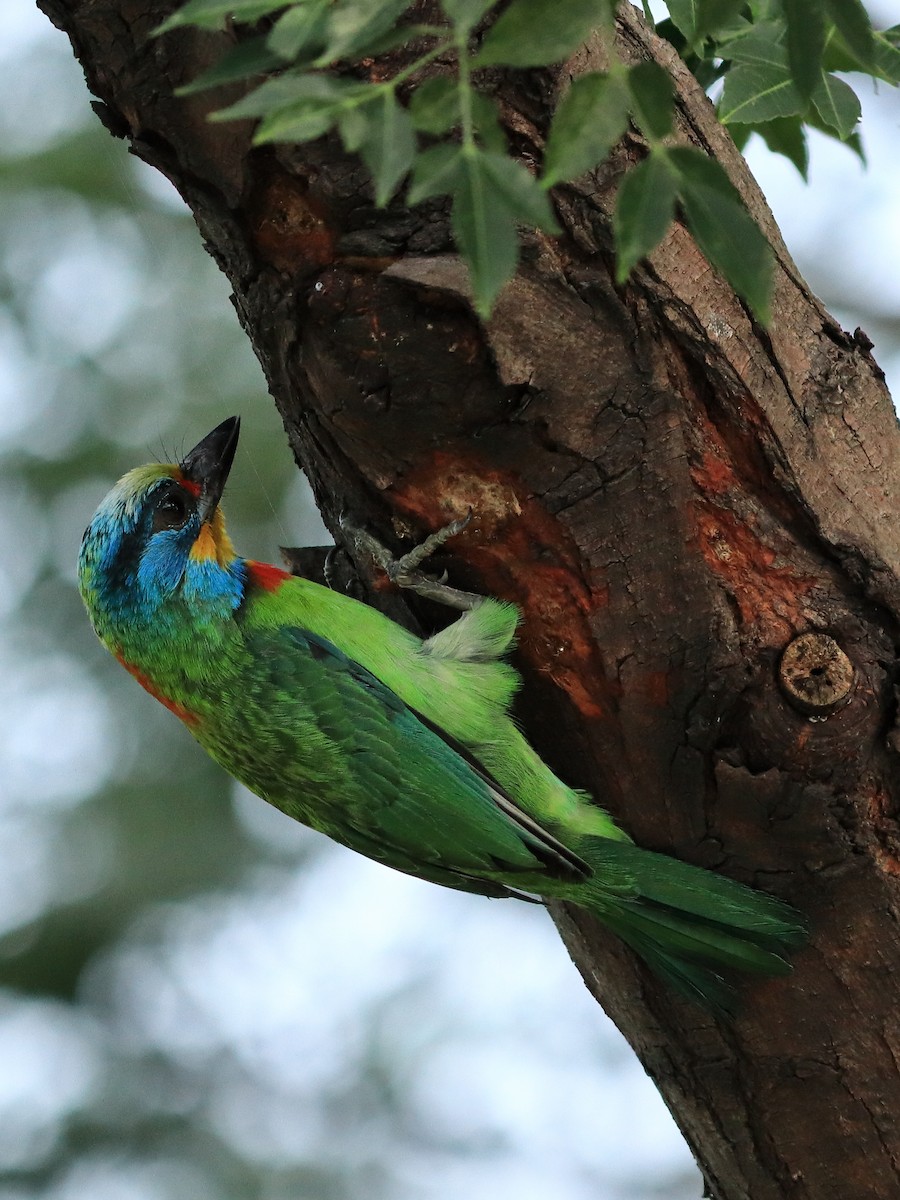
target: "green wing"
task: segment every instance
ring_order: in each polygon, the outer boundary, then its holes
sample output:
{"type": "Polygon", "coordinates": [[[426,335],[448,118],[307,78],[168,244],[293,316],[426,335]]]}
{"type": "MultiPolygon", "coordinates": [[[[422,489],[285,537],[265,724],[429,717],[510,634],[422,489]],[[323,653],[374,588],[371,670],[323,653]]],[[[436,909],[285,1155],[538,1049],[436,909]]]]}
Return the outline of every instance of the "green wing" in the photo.
{"type": "Polygon", "coordinates": [[[241,687],[243,728],[224,744],[254,747],[252,758],[209,747],[234,775],[286,812],[369,857],[428,880],[492,895],[504,895],[519,887],[535,891],[541,878],[579,879],[589,873],[580,859],[528,817],[464,750],[423,719],[371,673],[326,640],[298,626],[248,632],[245,643],[250,676],[241,687]]]}

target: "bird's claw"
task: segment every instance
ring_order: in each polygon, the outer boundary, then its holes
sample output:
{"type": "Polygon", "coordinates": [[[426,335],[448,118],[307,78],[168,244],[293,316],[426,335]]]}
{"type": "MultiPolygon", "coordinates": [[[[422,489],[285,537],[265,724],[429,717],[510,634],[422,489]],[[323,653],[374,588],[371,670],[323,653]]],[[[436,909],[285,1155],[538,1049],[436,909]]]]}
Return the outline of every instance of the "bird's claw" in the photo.
{"type": "Polygon", "coordinates": [[[471,521],[473,514],[471,506],[464,517],[458,518],[430,534],[419,544],[400,558],[393,561],[392,568],[387,571],[392,581],[400,583],[399,576],[405,574],[415,574],[421,563],[431,556],[450,539],[463,531],[471,521]]]}
{"type": "Polygon", "coordinates": [[[471,521],[473,514],[471,507],[464,517],[458,518],[430,534],[419,544],[399,558],[394,558],[390,551],[369,533],[354,526],[341,515],[339,521],[341,528],[360,550],[368,554],[385,573],[390,581],[399,587],[413,591],[417,596],[466,612],[477,606],[484,597],[446,585],[446,570],[439,579],[428,575],[419,569],[421,564],[438,550],[451,538],[463,531],[471,521]]]}

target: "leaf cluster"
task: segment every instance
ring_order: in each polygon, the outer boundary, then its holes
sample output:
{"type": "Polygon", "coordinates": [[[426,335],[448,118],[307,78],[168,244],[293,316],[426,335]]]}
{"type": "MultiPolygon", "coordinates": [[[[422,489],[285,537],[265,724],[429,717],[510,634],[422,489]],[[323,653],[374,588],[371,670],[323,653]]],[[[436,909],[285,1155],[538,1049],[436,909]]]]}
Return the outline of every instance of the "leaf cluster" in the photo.
{"type": "MultiPolygon", "coordinates": [[[[376,203],[385,206],[402,187],[409,205],[442,195],[450,198],[454,238],[469,267],[477,310],[485,317],[518,262],[520,225],[558,234],[549,189],[583,175],[605,159],[631,123],[649,146],[647,157],[623,177],[613,225],[620,282],[658,244],[679,212],[704,253],[762,320],[767,320],[772,251],[719,164],[698,150],[673,144],[673,88],[668,73],[651,61],[628,67],[612,51],[615,0],[442,0],[443,21],[427,25],[410,20],[408,0],[189,0],[156,31],[161,34],[181,26],[218,29],[227,21],[241,27],[241,39],[218,63],[180,91],[185,94],[264,76],[244,98],[212,115],[215,120],[254,119],[256,143],[305,142],[336,130],[348,152],[359,154],[372,174],[376,203]],[[560,103],[549,128],[541,171],[535,174],[510,154],[495,99],[485,87],[484,67],[531,69],[564,61],[595,31],[609,49],[610,69],[576,77],[560,103]],[[388,78],[366,76],[364,62],[398,47],[406,48],[405,65],[388,78]],[[443,72],[420,82],[424,69],[438,59],[443,72]]],[[[900,38],[897,29],[875,34],[860,0],[669,0],[669,16],[657,29],[674,44],[704,86],[720,86],[719,115],[740,141],[757,132],[806,172],[806,126],[816,126],[858,148],[859,101],[836,71],[861,70],[894,84],[900,79],[900,38]]]]}
{"type": "Polygon", "coordinates": [[[861,0],[669,0],[670,18],[657,25],[657,31],[672,42],[704,87],[718,86],[717,113],[741,148],[754,132],[760,135],[772,151],[786,156],[806,179],[808,168],[808,130],[812,128],[841,141],[864,158],[858,127],[861,112],[859,98],[842,73],[861,73],[894,86],[900,83],[900,25],[883,31],[874,30],[861,0]]]}

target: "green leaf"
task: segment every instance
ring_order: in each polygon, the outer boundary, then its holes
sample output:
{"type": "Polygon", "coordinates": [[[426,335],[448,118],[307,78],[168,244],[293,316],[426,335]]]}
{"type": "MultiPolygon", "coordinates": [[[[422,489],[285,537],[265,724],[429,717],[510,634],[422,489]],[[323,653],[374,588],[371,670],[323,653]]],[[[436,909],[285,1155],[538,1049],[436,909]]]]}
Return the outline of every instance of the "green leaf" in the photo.
{"type": "Polygon", "coordinates": [[[218,121],[251,117],[263,118],[254,136],[254,143],[259,144],[280,141],[309,141],[327,132],[349,106],[363,102],[371,93],[369,86],[318,74],[287,72],[276,78],[268,81],[232,106],[212,114],[211,119],[218,121]]]}
{"type": "Polygon", "coordinates": [[[663,138],[672,131],[673,113],[673,81],[668,72],[655,62],[645,61],[631,68],[628,73],[628,86],[631,93],[635,119],[648,140],[663,138]]]}
{"type": "Polygon", "coordinates": [[[381,207],[387,204],[401,180],[409,170],[415,155],[416,141],[412,123],[407,112],[398,102],[393,90],[385,90],[375,103],[367,106],[368,124],[368,133],[361,147],[361,156],[372,174],[375,185],[376,206],[381,207]]]}
{"type": "Polygon", "coordinates": [[[629,106],[628,95],[619,77],[597,72],[583,75],[575,79],[559,105],[551,125],[544,153],[543,186],[549,188],[560,182],[575,179],[605,159],[627,127],[629,106]]]}
{"type": "Polygon", "coordinates": [[[692,47],[696,39],[697,0],[669,0],[668,6],[672,20],[684,38],[686,47],[692,47]]]}
{"type": "Polygon", "coordinates": [[[655,33],[670,43],[686,61],[690,53],[686,39],[676,23],[670,17],[656,23],[655,33]]]}
{"type": "Polygon", "coordinates": [[[513,0],[486,35],[480,50],[473,60],[473,66],[503,65],[522,67],[542,66],[562,61],[571,55],[603,21],[602,5],[596,0],[567,0],[561,4],[556,0],[513,0]]]}
{"type": "Polygon", "coordinates": [[[684,186],[696,184],[717,192],[722,197],[732,201],[743,208],[739,194],[720,163],[695,147],[679,146],[666,150],[667,157],[678,178],[679,196],[684,186]]]}
{"type": "Polygon", "coordinates": [[[442,0],[442,7],[444,12],[456,29],[464,34],[475,26],[492,6],[496,0],[442,0]]]}
{"type": "Polygon", "coordinates": [[[812,105],[804,117],[806,124],[850,149],[858,158],[863,166],[867,165],[865,150],[859,132],[855,131],[845,138],[841,137],[834,128],[823,122],[815,107],[812,105]]]}
{"type": "Polygon", "coordinates": [[[353,106],[342,111],[339,115],[337,121],[338,130],[345,148],[350,153],[358,153],[369,135],[369,118],[363,106],[353,106]]]}
{"type": "Polygon", "coordinates": [[[733,136],[743,130],[746,134],[755,133],[762,137],[771,152],[780,154],[791,161],[803,178],[807,181],[809,161],[808,147],[804,119],[799,116],[792,116],[746,126],[735,124],[728,126],[733,136]]]}
{"type": "Polygon", "coordinates": [[[841,35],[862,66],[869,70],[875,66],[875,46],[872,28],[868,13],[861,0],[824,0],[824,5],[841,35]]]}
{"type": "Polygon", "coordinates": [[[694,47],[706,37],[729,28],[740,14],[745,4],[745,0],[669,0],[668,7],[673,21],[683,35],[688,46],[694,47]]]}
{"type": "Polygon", "coordinates": [[[462,149],[457,143],[442,143],[426,150],[416,156],[413,166],[412,178],[407,194],[407,200],[410,205],[415,205],[435,196],[454,193],[461,177],[462,149]]]}
{"type": "Polygon", "coordinates": [[[868,163],[863,143],[859,133],[855,132],[844,139],[839,139],[842,143],[852,150],[856,155],[863,167],[867,167],[868,163]]]}
{"type": "Polygon", "coordinates": [[[873,61],[871,65],[862,64],[859,59],[833,25],[828,33],[823,61],[824,72],[850,72],[862,70],[893,85],[900,83],[900,50],[893,30],[877,31],[873,33],[874,44],[873,61]]]}
{"type": "Polygon", "coordinates": [[[222,58],[190,83],[174,90],[177,96],[186,96],[216,87],[264,74],[282,65],[282,60],[267,47],[265,37],[257,37],[232,47],[222,58]]]}
{"type": "Polygon", "coordinates": [[[454,128],[460,121],[458,86],[456,77],[442,76],[429,79],[415,89],[410,99],[409,114],[415,129],[427,134],[443,134],[454,128]]]}
{"type": "Polygon", "coordinates": [[[254,134],[253,141],[257,145],[279,142],[304,142],[313,140],[325,134],[336,124],[341,111],[340,105],[335,102],[329,103],[301,102],[282,109],[261,121],[254,134]]]}
{"type": "Polygon", "coordinates": [[[321,52],[325,43],[327,22],[331,7],[330,0],[308,0],[289,9],[281,15],[268,35],[267,41],[269,48],[286,61],[295,61],[304,50],[311,57],[321,52]]]}
{"type": "Polygon", "coordinates": [[[875,60],[877,76],[893,84],[900,83],[900,36],[897,32],[900,26],[885,31],[875,33],[875,60]]]}
{"type": "Polygon", "coordinates": [[[743,24],[743,13],[746,7],[746,0],[708,0],[703,5],[703,18],[699,26],[701,33],[708,37],[717,37],[729,33],[743,24]]]}
{"type": "MultiPolygon", "coordinates": [[[[356,53],[356,57],[375,57],[402,46],[407,46],[419,36],[435,36],[437,27],[412,23],[399,25],[384,32],[367,39],[363,48],[356,53]]],[[[444,34],[445,30],[437,28],[437,33],[444,34]]]]}
{"type": "Polygon", "coordinates": [[[487,180],[491,183],[496,194],[506,205],[511,215],[522,223],[556,234],[561,232],[546,192],[522,163],[504,154],[485,152],[481,156],[482,170],[487,180]]]}
{"type": "Polygon", "coordinates": [[[616,279],[621,283],[626,279],[635,265],[655,248],[663,238],[673,219],[677,189],[677,178],[664,151],[654,151],[642,162],[627,172],[619,188],[613,222],[616,247],[616,279]]]}
{"type": "Polygon", "coordinates": [[[339,4],[332,6],[325,49],[316,61],[317,66],[326,66],[338,59],[354,57],[372,48],[375,42],[389,32],[409,6],[409,0],[343,0],[339,4]]]}
{"type": "MultiPolygon", "coordinates": [[[[459,83],[456,78],[438,77],[427,81],[414,91],[410,101],[409,112],[414,128],[424,133],[435,135],[444,134],[457,127],[461,122],[459,83]]],[[[497,104],[494,100],[477,91],[471,91],[470,96],[473,123],[478,140],[488,149],[503,154],[507,148],[506,138],[499,124],[497,104]]]]}
{"type": "Polygon", "coordinates": [[[518,259],[518,238],[515,220],[504,198],[497,190],[485,167],[484,154],[468,152],[462,155],[461,169],[454,196],[452,223],[456,243],[470,270],[476,310],[483,319],[487,317],[499,292],[514,273],[518,259]]]}
{"type": "Polygon", "coordinates": [[[695,148],[679,147],[666,152],[678,176],[678,196],[689,228],[699,247],[710,262],[726,279],[738,295],[745,299],[763,324],[769,321],[773,257],[771,248],[758,226],[747,211],[721,165],[695,148]]]}
{"type": "Polygon", "coordinates": [[[826,31],[821,0],[782,0],[787,24],[787,34],[786,43],[788,64],[797,90],[804,99],[809,99],[822,78],[822,65],[826,39],[826,31]]]}
{"type": "Polygon", "coordinates": [[[745,125],[738,123],[732,123],[729,127],[729,131],[736,148],[743,153],[752,134],[757,127],[750,125],[745,125]]]}
{"type": "Polygon", "coordinates": [[[215,29],[223,27],[226,17],[231,17],[238,22],[248,23],[256,21],[261,17],[285,7],[289,0],[191,0],[153,30],[154,37],[174,29],[185,26],[194,26],[202,28],[215,29]]]}
{"type": "Polygon", "coordinates": [[[722,96],[719,103],[719,118],[724,123],[738,122],[753,124],[793,115],[804,111],[806,104],[796,87],[787,64],[787,54],[784,48],[770,44],[768,49],[769,61],[738,62],[727,75],[722,96]]]}
{"type": "Polygon", "coordinates": [[[699,59],[695,57],[691,65],[691,70],[700,86],[706,91],[727,73],[728,66],[720,59],[713,60],[707,59],[699,59]]]}
{"type": "Polygon", "coordinates": [[[816,111],[824,124],[836,131],[841,140],[846,140],[854,130],[861,116],[861,107],[858,97],[851,87],[835,75],[825,75],[811,96],[816,111]]]}
{"type": "Polygon", "coordinates": [[[863,167],[868,167],[868,162],[864,146],[861,138],[858,132],[855,132],[845,139],[842,139],[843,143],[849,147],[855,153],[863,167]]]}
{"type": "Polygon", "coordinates": [[[717,51],[723,58],[738,63],[757,65],[787,66],[787,56],[784,44],[785,27],[781,23],[766,21],[749,27],[739,35],[729,39],[720,46],[717,51]]]}
{"type": "Polygon", "coordinates": [[[267,81],[234,104],[213,114],[210,119],[217,121],[246,118],[265,117],[298,104],[319,104],[338,101],[359,86],[327,76],[298,72],[286,72],[275,78],[267,81]]]}
{"type": "Polygon", "coordinates": [[[471,95],[472,117],[476,137],[485,149],[502,155],[507,153],[508,147],[506,136],[500,124],[498,106],[496,101],[480,92],[474,90],[471,95]]]}

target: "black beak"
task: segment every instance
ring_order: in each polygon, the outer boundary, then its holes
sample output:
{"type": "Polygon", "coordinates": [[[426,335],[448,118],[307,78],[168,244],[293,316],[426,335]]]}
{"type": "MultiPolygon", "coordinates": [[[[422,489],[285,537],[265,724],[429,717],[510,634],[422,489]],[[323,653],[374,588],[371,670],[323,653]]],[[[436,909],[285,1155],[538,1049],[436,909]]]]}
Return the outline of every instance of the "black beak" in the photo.
{"type": "Polygon", "coordinates": [[[211,517],[220,499],[233,463],[239,436],[240,418],[236,416],[225,420],[204,438],[188,453],[180,464],[181,471],[187,481],[199,485],[200,493],[198,511],[202,524],[211,517]]]}

